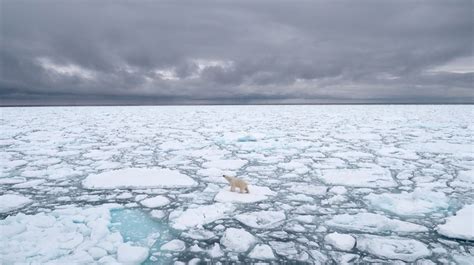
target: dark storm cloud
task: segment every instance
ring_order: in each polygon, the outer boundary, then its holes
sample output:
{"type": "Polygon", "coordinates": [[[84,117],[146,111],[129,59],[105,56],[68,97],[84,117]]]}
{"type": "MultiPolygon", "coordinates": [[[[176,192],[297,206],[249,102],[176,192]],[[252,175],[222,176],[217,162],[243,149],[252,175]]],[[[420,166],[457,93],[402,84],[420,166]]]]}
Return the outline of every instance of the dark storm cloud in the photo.
{"type": "Polygon", "coordinates": [[[473,102],[473,32],[472,1],[182,1],[46,1],[2,0],[1,5],[0,88],[1,104],[98,104],[237,103],[414,102],[473,102]],[[468,62],[465,71],[454,70],[456,59],[468,62]]]}

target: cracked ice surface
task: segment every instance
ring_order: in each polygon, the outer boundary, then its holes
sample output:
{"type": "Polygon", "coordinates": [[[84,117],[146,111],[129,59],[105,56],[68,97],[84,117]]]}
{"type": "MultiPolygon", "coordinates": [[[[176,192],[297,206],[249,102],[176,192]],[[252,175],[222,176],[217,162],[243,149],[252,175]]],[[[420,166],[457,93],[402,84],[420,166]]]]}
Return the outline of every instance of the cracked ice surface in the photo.
{"type": "Polygon", "coordinates": [[[254,263],[258,262],[335,264],[344,263],[469,263],[473,258],[473,207],[474,167],[472,106],[221,106],[0,108],[0,257],[3,263],[91,263],[166,264],[178,262],[231,262],[254,263]],[[221,174],[236,175],[249,183],[250,194],[231,193],[221,174]]]}

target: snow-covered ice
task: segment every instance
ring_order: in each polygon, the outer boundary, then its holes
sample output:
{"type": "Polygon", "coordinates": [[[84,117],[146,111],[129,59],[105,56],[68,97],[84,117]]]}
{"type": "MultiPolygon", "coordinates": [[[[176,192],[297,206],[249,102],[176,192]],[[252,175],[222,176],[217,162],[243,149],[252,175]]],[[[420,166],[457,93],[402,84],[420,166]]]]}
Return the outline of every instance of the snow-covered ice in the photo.
{"type": "Polygon", "coordinates": [[[235,252],[244,252],[248,250],[252,245],[256,243],[256,238],[251,234],[243,229],[229,228],[225,230],[225,231],[220,241],[221,244],[225,246],[227,250],[235,252]]]}
{"type": "Polygon", "coordinates": [[[98,174],[89,175],[82,183],[85,188],[92,189],[104,189],[127,188],[135,189],[146,188],[151,188],[162,187],[166,188],[175,187],[186,187],[195,186],[197,183],[191,178],[177,171],[168,169],[154,168],[129,168],[125,169],[108,171],[98,174]]]}
{"type": "Polygon", "coordinates": [[[139,202],[144,206],[150,208],[155,208],[165,206],[169,204],[170,202],[170,200],[168,198],[164,196],[159,195],[154,197],[145,199],[139,202]]]}
{"type": "Polygon", "coordinates": [[[466,205],[461,209],[453,216],[447,218],[445,224],[439,225],[436,229],[439,233],[445,236],[452,238],[456,238],[468,240],[474,240],[474,204],[466,205]]]}
{"type": "Polygon", "coordinates": [[[3,213],[19,209],[33,202],[32,200],[27,197],[21,195],[13,194],[7,194],[5,195],[1,195],[0,198],[0,213],[3,213]]]}
{"type": "Polygon", "coordinates": [[[235,263],[250,264],[259,262],[321,264],[373,263],[388,264],[470,264],[473,251],[473,212],[474,165],[472,105],[406,105],[348,106],[213,106],[0,108],[0,256],[3,263],[60,264],[164,264],[235,263]],[[249,183],[250,194],[231,192],[222,174],[240,177],[249,183]]]}
{"type": "Polygon", "coordinates": [[[284,211],[259,211],[255,212],[240,214],[235,216],[235,220],[236,219],[246,225],[253,228],[274,228],[282,224],[282,223],[286,218],[284,211]]]}
{"type": "Polygon", "coordinates": [[[428,230],[426,227],[416,224],[404,221],[389,218],[383,215],[371,213],[360,213],[356,214],[343,214],[334,216],[331,220],[326,221],[326,225],[336,228],[341,229],[353,231],[371,232],[378,233],[390,233],[395,232],[406,233],[427,232],[428,230]]]}
{"type": "Polygon", "coordinates": [[[324,238],[324,239],[326,243],[331,245],[340,250],[347,251],[349,251],[355,246],[356,240],[353,236],[346,234],[342,234],[335,232],[333,233],[327,234],[324,238]]]}
{"type": "Polygon", "coordinates": [[[370,235],[362,235],[357,237],[357,247],[359,250],[367,252],[379,257],[393,259],[401,260],[411,262],[421,258],[430,256],[431,252],[426,245],[419,241],[412,239],[397,237],[380,236],[370,235]]]}
{"type": "Polygon", "coordinates": [[[241,193],[236,191],[232,192],[228,186],[219,191],[215,197],[214,200],[218,202],[223,202],[246,203],[252,203],[265,200],[270,196],[275,196],[273,195],[277,194],[267,187],[263,187],[254,185],[250,185],[248,186],[250,193],[241,193]]]}

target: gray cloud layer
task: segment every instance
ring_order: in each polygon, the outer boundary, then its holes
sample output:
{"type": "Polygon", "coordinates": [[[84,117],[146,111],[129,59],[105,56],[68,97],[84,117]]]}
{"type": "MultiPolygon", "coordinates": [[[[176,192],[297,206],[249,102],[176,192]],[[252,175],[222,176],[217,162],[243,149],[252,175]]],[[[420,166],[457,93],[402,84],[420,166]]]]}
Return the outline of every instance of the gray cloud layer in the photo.
{"type": "Polygon", "coordinates": [[[44,1],[4,0],[1,4],[0,91],[1,104],[89,104],[245,103],[410,102],[474,102],[472,83],[474,74],[472,1],[209,1],[44,1]]]}

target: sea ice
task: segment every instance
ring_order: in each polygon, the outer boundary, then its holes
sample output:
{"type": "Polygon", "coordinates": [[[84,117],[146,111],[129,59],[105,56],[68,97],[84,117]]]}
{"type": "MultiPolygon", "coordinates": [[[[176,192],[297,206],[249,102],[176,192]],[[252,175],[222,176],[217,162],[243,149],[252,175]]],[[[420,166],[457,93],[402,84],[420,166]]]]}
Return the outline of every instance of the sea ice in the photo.
{"type": "Polygon", "coordinates": [[[159,168],[128,168],[126,169],[116,170],[102,173],[89,175],[82,183],[85,188],[90,189],[106,189],[127,188],[131,189],[150,188],[160,188],[183,187],[188,187],[195,186],[198,184],[191,178],[174,170],[159,168]]]}
{"type": "Polygon", "coordinates": [[[203,163],[203,167],[208,168],[215,168],[223,170],[237,170],[244,166],[247,162],[246,160],[236,159],[229,159],[225,160],[215,160],[203,163]]]}
{"type": "Polygon", "coordinates": [[[348,230],[375,233],[398,232],[404,233],[427,232],[428,230],[426,227],[408,222],[389,218],[385,216],[377,214],[369,213],[359,213],[354,215],[346,214],[336,215],[331,219],[325,222],[325,224],[331,227],[348,230]]]}
{"type": "Polygon", "coordinates": [[[197,227],[214,221],[223,218],[235,209],[231,204],[217,203],[210,205],[199,206],[195,208],[190,208],[184,211],[173,211],[169,217],[172,227],[176,229],[185,230],[193,227],[197,227]]]}
{"type": "Polygon", "coordinates": [[[259,211],[255,212],[240,214],[235,216],[235,220],[236,219],[241,222],[250,227],[254,228],[263,229],[274,228],[282,224],[282,223],[286,218],[284,211],[259,211]]]}
{"type": "Polygon", "coordinates": [[[331,245],[340,250],[346,251],[350,251],[355,245],[356,241],[355,238],[350,235],[346,234],[341,234],[336,232],[328,234],[324,238],[325,242],[331,245]]]}
{"type": "Polygon", "coordinates": [[[402,216],[422,216],[440,210],[447,209],[449,206],[449,199],[444,193],[418,188],[412,192],[374,194],[370,194],[364,197],[364,200],[368,202],[372,207],[402,216]]]}
{"type": "Polygon", "coordinates": [[[275,259],[275,256],[270,246],[265,244],[257,244],[249,254],[248,256],[253,259],[266,260],[271,260],[275,259]]]}
{"type": "Polygon", "coordinates": [[[412,262],[418,259],[430,256],[431,252],[426,245],[417,240],[398,237],[388,236],[361,235],[357,237],[357,243],[356,247],[361,251],[367,252],[376,256],[383,258],[393,259],[397,259],[402,260],[408,262],[412,262]]]}
{"type": "Polygon", "coordinates": [[[132,265],[136,264],[140,264],[148,258],[149,252],[147,248],[135,246],[131,246],[130,244],[126,243],[119,245],[117,249],[117,261],[124,264],[128,264],[132,265]]]}
{"type": "Polygon", "coordinates": [[[322,170],[321,179],[327,184],[348,186],[359,187],[393,187],[397,185],[395,181],[392,179],[390,171],[386,169],[379,167],[375,166],[371,168],[345,169],[332,169],[322,170]]]}
{"type": "Polygon", "coordinates": [[[225,202],[246,203],[251,203],[266,200],[270,196],[276,195],[276,193],[272,191],[267,187],[256,186],[254,185],[249,185],[249,193],[231,192],[229,187],[224,188],[215,196],[214,200],[218,202],[225,202]]]}
{"type": "Polygon", "coordinates": [[[227,228],[224,233],[220,241],[221,244],[225,246],[227,250],[235,252],[246,252],[252,245],[256,243],[256,238],[250,233],[243,229],[227,228]]]}
{"type": "Polygon", "coordinates": [[[168,198],[164,196],[159,195],[154,197],[145,199],[139,202],[144,206],[150,208],[155,208],[165,206],[169,204],[170,202],[170,200],[168,198]]]}
{"type": "Polygon", "coordinates": [[[176,239],[175,239],[163,244],[160,248],[160,250],[165,251],[170,251],[177,252],[184,251],[186,248],[185,244],[183,241],[176,239]]]}
{"type": "Polygon", "coordinates": [[[7,194],[5,195],[1,195],[0,198],[0,213],[3,213],[8,212],[22,208],[27,205],[33,202],[32,200],[27,197],[21,195],[13,194],[7,194]]]}
{"type": "Polygon", "coordinates": [[[447,237],[454,238],[469,240],[474,240],[474,204],[466,205],[461,209],[453,216],[447,218],[445,224],[438,225],[436,229],[438,233],[439,233],[447,237]]]}

